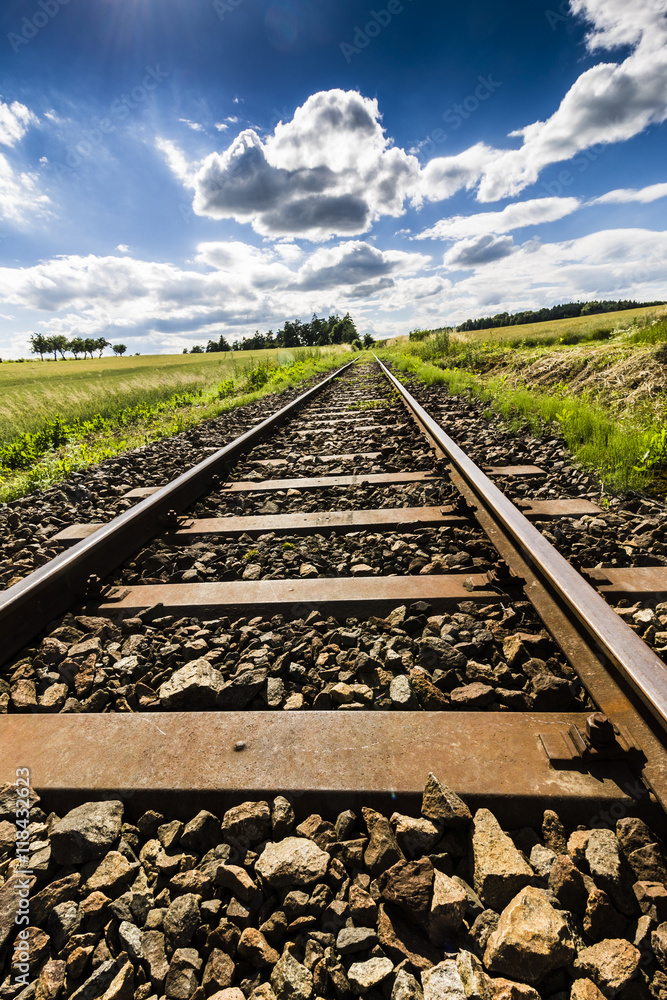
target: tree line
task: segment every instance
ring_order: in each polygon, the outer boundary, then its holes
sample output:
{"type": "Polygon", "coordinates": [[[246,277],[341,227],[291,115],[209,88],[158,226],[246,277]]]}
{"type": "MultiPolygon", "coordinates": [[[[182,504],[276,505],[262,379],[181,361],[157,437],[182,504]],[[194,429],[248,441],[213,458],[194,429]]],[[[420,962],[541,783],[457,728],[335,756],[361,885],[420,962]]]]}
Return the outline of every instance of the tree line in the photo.
{"type": "Polygon", "coordinates": [[[206,346],[194,345],[189,351],[186,347],[182,353],[197,353],[222,352],[232,350],[255,350],[277,348],[311,347],[347,343],[359,348],[371,346],[374,341],[372,335],[366,334],[363,339],[363,346],[354,322],[347,312],[342,319],[337,315],[330,315],[328,319],[316,317],[315,313],[309,322],[303,322],[297,319],[285,322],[282,328],[275,333],[271,329],[264,334],[257,331],[250,337],[244,336],[241,340],[230,344],[222,334],[218,340],[209,340],[206,346]]]}
{"type": "Polygon", "coordinates": [[[502,327],[562,319],[566,319],[593,314],[621,311],[631,309],[663,305],[663,302],[654,302],[640,303],[630,300],[604,300],[600,301],[567,303],[548,308],[544,308],[534,311],[525,311],[512,314],[504,312],[491,317],[483,317],[475,320],[469,319],[457,327],[457,331],[462,332],[487,329],[493,327],[502,327]]]}
{"type": "Polygon", "coordinates": [[[96,352],[100,358],[105,350],[109,346],[118,357],[122,355],[128,350],[125,344],[112,345],[105,337],[95,338],[87,338],[75,337],[71,339],[64,335],[47,336],[39,334],[33,334],[30,338],[30,349],[31,353],[40,355],[42,361],[45,354],[53,354],[54,360],[57,360],[59,355],[64,361],[66,353],[71,353],[76,361],[81,354],[84,359],[89,355],[92,360],[96,352]]]}

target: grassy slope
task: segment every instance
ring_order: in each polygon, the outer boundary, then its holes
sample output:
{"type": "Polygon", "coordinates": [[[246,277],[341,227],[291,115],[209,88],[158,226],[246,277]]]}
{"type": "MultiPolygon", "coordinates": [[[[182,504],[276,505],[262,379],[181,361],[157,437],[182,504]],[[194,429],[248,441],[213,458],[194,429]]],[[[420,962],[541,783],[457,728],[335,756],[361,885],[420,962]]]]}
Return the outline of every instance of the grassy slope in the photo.
{"type": "Polygon", "coordinates": [[[513,427],[529,425],[536,434],[548,427],[562,433],[575,458],[585,467],[597,473],[603,483],[612,488],[647,488],[663,494],[667,491],[667,385],[664,375],[667,334],[667,307],[663,306],[484,331],[434,335],[419,343],[400,337],[390,343],[387,353],[404,370],[410,370],[427,382],[447,384],[450,392],[473,395],[484,402],[490,414],[500,414],[513,427]]]}
{"type": "Polygon", "coordinates": [[[57,413],[67,421],[89,419],[98,412],[107,417],[120,408],[142,403],[150,404],[164,400],[178,392],[209,388],[232,376],[241,376],[250,365],[264,359],[280,363],[289,363],[299,351],[275,350],[217,353],[198,355],[163,355],[120,358],[108,357],[93,360],[39,361],[0,364],[0,444],[9,442],[22,433],[35,431],[41,424],[45,415],[53,416],[57,413]]]}

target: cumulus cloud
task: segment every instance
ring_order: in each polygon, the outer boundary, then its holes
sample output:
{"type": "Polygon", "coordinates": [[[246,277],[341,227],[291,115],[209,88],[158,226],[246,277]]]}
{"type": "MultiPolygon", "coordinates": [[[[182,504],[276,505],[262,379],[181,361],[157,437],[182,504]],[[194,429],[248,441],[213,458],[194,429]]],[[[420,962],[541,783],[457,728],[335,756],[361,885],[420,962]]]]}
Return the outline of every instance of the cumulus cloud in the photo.
{"type": "MultiPolygon", "coordinates": [[[[501,310],[513,311],[570,300],[607,297],[660,298],[664,293],[667,233],[640,229],[621,229],[594,233],[578,239],[548,244],[531,241],[514,248],[510,237],[486,234],[452,246],[445,266],[434,267],[427,256],[380,250],[358,239],[330,248],[322,247],[288,263],[278,247],[254,246],[238,242],[200,243],[195,262],[185,267],[122,256],[68,256],[51,259],[30,267],[0,267],[0,298],[9,306],[35,311],[29,329],[122,340],[137,350],[172,350],[225,333],[233,337],[272,327],[287,317],[351,310],[363,327],[383,337],[421,325],[435,326],[501,310]],[[455,280],[450,274],[455,268],[469,272],[455,280]]],[[[16,344],[16,357],[25,351],[25,343],[16,344]]]]}
{"type": "Polygon", "coordinates": [[[382,251],[362,241],[349,241],[334,248],[316,250],[299,271],[299,287],[305,290],[321,289],[345,286],[352,288],[359,286],[356,293],[365,296],[376,290],[376,282],[383,281],[382,287],[388,287],[387,281],[391,275],[402,273],[415,273],[423,269],[431,261],[428,256],[397,251],[382,251]]]}
{"type": "Polygon", "coordinates": [[[273,133],[263,140],[253,128],[244,129],[223,153],[212,153],[200,164],[189,165],[176,145],[162,139],[159,145],[175,174],[194,188],[194,213],[217,219],[229,218],[251,223],[256,232],[269,236],[299,236],[321,241],[335,235],[353,236],[365,232],[380,215],[399,216],[420,174],[417,159],[390,144],[382,128],[377,102],[352,91],[332,90],[311,95],[288,122],[279,122],[273,133]]]}
{"type": "Polygon", "coordinates": [[[38,216],[45,216],[48,212],[51,203],[49,197],[40,190],[37,176],[33,173],[17,171],[3,154],[0,154],[0,216],[8,223],[23,225],[38,216]]]}
{"type": "MultiPolygon", "coordinates": [[[[222,151],[210,153],[202,162],[190,163],[180,149],[166,139],[158,143],[175,174],[194,191],[193,208],[197,215],[251,224],[257,233],[274,238],[289,236],[321,241],[334,236],[352,237],[363,234],[382,216],[400,217],[409,203],[418,208],[425,202],[443,201],[461,190],[474,191],[478,201],[484,203],[515,197],[539,178],[541,172],[551,164],[566,161],[595,146],[628,140],[650,126],[667,120],[667,14],[663,0],[571,0],[572,13],[588,22],[590,29],[585,42],[590,52],[630,45],[631,51],[623,61],[602,60],[579,76],[550,117],[516,129],[509,135],[522,141],[518,149],[495,149],[481,141],[453,156],[435,157],[422,167],[415,156],[394,145],[383,129],[378,102],[353,91],[334,89],[312,94],[288,121],[280,121],[266,138],[247,127],[222,151]]],[[[553,200],[537,199],[532,203],[536,216],[536,222],[562,217],[551,212],[574,210],[571,199],[553,200]]]]}
{"type": "Polygon", "coordinates": [[[443,263],[447,268],[452,270],[472,268],[500,260],[512,254],[515,249],[513,238],[509,236],[497,236],[488,234],[486,235],[460,240],[443,255],[443,263]]]}
{"type": "Polygon", "coordinates": [[[0,268],[0,297],[9,304],[48,313],[49,319],[41,324],[50,332],[81,333],[111,336],[198,332],[203,337],[213,324],[241,325],[246,333],[248,324],[264,321],[275,326],[276,316],[305,315],[341,304],[369,296],[393,284],[395,278],[416,273],[431,260],[429,256],[398,251],[380,251],[360,240],[327,249],[321,248],[304,261],[287,264],[284,255],[286,244],[279,248],[257,247],[237,241],[200,243],[192,267],[186,268],[123,256],[61,256],[27,268],[0,268]]]}
{"type": "Polygon", "coordinates": [[[469,216],[456,216],[440,220],[432,227],[418,234],[415,239],[447,239],[451,240],[487,234],[500,234],[510,232],[519,228],[555,221],[575,212],[580,206],[579,198],[551,198],[535,199],[508,205],[503,211],[480,213],[469,216]]]}
{"type": "Polygon", "coordinates": [[[536,181],[542,169],[550,164],[570,159],[578,153],[599,143],[605,144],[626,140],[640,133],[650,125],[667,120],[667,92],[664,81],[667,74],[667,14],[664,5],[653,0],[635,0],[631,5],[619,0],[571,0],[571,10],[592,25],[586,40],[591,51],[629,45],[635,48],[622,63],[603,62],[584,72],[574,83],[553,115],[545,121],[538,121],[510,134],[524,138],[520,149],[500,151],[484,169],[478,189],[478,200],[485,202],[513,196],[536,181]]]}
{"type": "Polygon", "coordinates": [[[537,245],[531,242],[518,248],[509,256],[475,269],[474,273],[457,282],[448,297],[450,315],[457,322],[467,317],[486,314],[490,311],[532,309],[565,301],[605,298],[632,298],[649,300],[664,297],[664,277],[667,260],[667,233],[637,228],[599,231],[577,239],[537,245]]]}
{"type": "Polygon", "coordinates": [[[617,189],[591,200],[588,204],[592,205],[616,203],[629,203],[633,202],[646,203],[650,203],[667,196],[667,183],[659,183],[639,189],[617,189]]]}
{"type": "Polygon", "coordinates": [[[38,125],[38,119],[26,106],[19,102],[15,101],[10,104],[5,104],[0,99],[0,143],[10,147],[15,145],[23,136],[31,125],[38,125]]]}

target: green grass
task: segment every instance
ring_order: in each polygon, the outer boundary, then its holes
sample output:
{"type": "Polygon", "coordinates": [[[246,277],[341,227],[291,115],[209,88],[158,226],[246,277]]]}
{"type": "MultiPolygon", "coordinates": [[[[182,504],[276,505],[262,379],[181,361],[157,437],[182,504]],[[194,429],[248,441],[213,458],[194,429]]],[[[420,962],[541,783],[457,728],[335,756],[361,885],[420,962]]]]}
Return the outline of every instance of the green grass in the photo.
{"type": "Polygon", "coordinates": [[[562,435],[576,462],[582,467],[598,475],[603,486],[609,490],[646,489],[662,495],[667,491],[667,435],[663,424],[646,418],[645,414],[631,411],[624,415],[612,410],[598,399],[570,393],[566,385],[548,393],[526,385],[512,385],[507,375],[480,374],[461,368],[434,364],[415,355],[389,348],[379,353],[402,371],[411,373],[427,384],[445,386],[450,394],[467,396],[478,399],[486,406],[488,419],[502,418],[507,428],[515,432],[529,428],[534,435],[555,432],[562,435]]]}
{"type": "MultiPolygon", "coordinates": [[[[154,372],[145,358],[127,360],[142,363],[133,365],[129,375],[134,377],[132,386],[125,385],[122,393],[101,392],[103,411],[96,409],[96,388],[103,387],[95,372],[80,372],[80,392],[60,399],[60,406],[49,409],[43,401],[54,391],[58,375],[45,366],[42,370],[50,375],[49,385],[42,387],[35,372],[28,373],[22,382],[14,375],[16,399],[23,391],[26,408],[30,413],[21,424],[34,429],[22,430],[10,424],[10,441],[0,446],[0,503],[61,481],[76,470],[123,452],[178,433],[240,405],[257,400],[268,393],[279,393],[309,377],[344,364],[350,357],[345,347],[334,348],[252,352],[253,358],[248,358],[246,352],[222,365],[210,361],[202,367],[201,355],[186,363],[185,374],[199,373],[199,378],[191,383],[189,390],[174,392],[174,385],[181,385],[182,366],[160,356],[154,372]],[[177,379],[170,386],[168,374],[175,370],[177,379]],[[39,398],[45,408],[40,412],[36,406],[39,398]],[[123,405],[113,405],[114,399],[123,401],[123,405]]],[[[59,384],[61,393],[67,384],[66,376],[59,384]]],[[[63,362],[62,368],[77,363],[63,362]]]]}
{"type": "Polygon", "coordinates": [[[149,405],[170,399],[175,393],[210,389],[228,377],[240,378],[249,366],[268,361],[284,365],[308,353],[303,349],[275,350],[217,353],[198,355],[163,355],[120,358],[108,357],[98,359],[12,363],[0,363],[0,444],[7,444],[23,433],[38,431],[45,415],[59,414],[66,422],[91,420],[97,413],[107,418],[122,408],[144,404],[149,405]]]}

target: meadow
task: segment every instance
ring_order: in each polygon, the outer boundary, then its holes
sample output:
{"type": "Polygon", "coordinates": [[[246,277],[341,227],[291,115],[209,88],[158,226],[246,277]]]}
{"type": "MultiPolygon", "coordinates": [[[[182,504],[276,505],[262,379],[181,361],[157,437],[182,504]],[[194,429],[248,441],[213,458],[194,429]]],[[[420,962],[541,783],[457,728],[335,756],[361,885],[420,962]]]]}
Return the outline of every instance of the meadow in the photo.
{"type": "Polygon", "coordinates": [[[82,361],[7,363],[0,365],[0,419],[4,437],[0,441],[0,503],[53,484],[79,469],[156,440],[173,435],[269,393],[278,393],[311,377],[342,365],[351,357],[349,345],[335,347],[286,349],[189,356],[150,356],[82,361]]]}
{"type": "Polygon", "coordinates": [[[444,384],[450,393],[469,396],[483,403],[488,420],[501,419],[512,430],[528,429],[534,434],[559,432],[578,463],[598,476],[603,490],[647,490],[664,496],[667,492],[667,305],[487,330],[459,332],[442,328],[388,341],[384,352],[399,368],[430,384],[444,384]]]}
{"type": "Polygon", "coordinates": [[[7,444],[23,433],[38,431],[45,415],[58,415],[67,422],[91,420],[97,413],[104,417],[112,416],[119,409],[143,404],[150,405],[167,400],[175,394],[199,389],[209,390],[227,378],[240,379],[247,370],[265,363],[287,365],[305,355],[305,350],[272,350],[185,355],[152,355],[133,357],[106,357],[82,360],[10,362],[0,363],[0,444],[7,444]]]}

